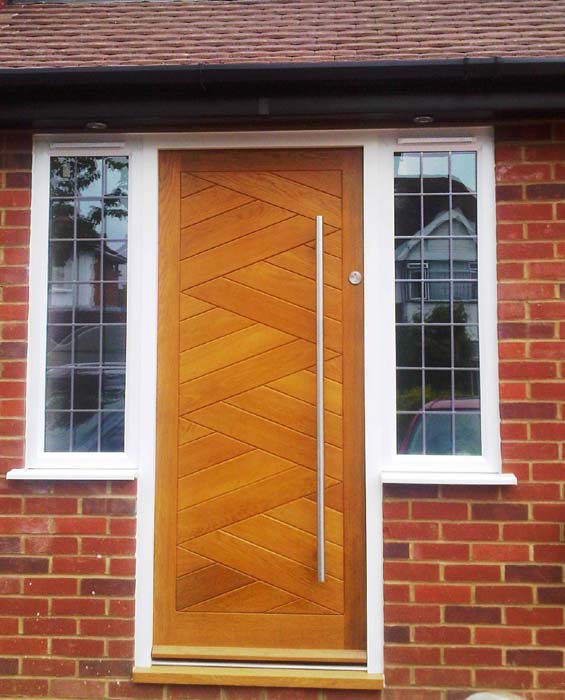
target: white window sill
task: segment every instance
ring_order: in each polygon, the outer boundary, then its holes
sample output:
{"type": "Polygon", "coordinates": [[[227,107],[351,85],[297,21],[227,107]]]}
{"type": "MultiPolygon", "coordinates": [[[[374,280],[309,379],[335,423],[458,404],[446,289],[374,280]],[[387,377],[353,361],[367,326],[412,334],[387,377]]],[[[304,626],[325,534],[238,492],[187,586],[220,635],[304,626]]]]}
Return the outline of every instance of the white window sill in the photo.
{"type": "Polygon", "coordinates": [[[440,472],[432,473],[428,472],[388,471],[381,472],[382,483],[391,484],[407,484],[466,485],[493,485],[497,486],[506,485],[517,485],[517,479],[515,475],[511,473],[492,473],[440,472]]]}
{"type": "Polygon", "coordinates": [[[24,468],[12,469],[6,474],[6,478],[12,480],[62,480],[71,481],[104,480],[122,481],[133,480],[137,478],[137,470],[124,468],[92,468],[88,469],[72,468],[24,468]]]}

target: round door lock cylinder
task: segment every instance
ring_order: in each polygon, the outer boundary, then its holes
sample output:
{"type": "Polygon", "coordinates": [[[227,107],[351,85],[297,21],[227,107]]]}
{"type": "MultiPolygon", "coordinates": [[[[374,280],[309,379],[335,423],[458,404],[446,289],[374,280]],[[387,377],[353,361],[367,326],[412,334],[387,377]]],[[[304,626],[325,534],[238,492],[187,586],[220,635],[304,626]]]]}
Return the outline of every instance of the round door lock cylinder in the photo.
{"type": "Polygon", "coordinates": [[[356,270],[349,273],[349,280],[350,284],[355,285],[356,285],[360,284],[362,280],[362,273],[356,270]]]}

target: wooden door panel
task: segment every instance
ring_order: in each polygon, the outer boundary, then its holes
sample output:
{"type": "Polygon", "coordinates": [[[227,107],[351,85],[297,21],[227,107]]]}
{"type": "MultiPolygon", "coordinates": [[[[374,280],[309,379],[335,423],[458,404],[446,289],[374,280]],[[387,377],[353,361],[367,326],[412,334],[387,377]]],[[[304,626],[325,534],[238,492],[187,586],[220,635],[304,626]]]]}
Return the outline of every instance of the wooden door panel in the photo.
{"type": "Polygon", "coordinates": [[[231,189],[215,186],[211,183],[211,187],[187,197],[181,198],[181,227],[186,227],[195,224],[232,209],[250,202],[252,198],[231,189]]]}
{"type": "Polygon", "coordinates": [[[181,230],[180,247],[180,259],[183,260],[246,236],[264,228],[268,228],[286,219],[295,218],[294,214],[278,207],[259,201],[252,201],[247,204],[210,218],[181,230]]]}
{"type": "Polygon", "coordinates": [[[294,213],[313,218],[322,211],[327,222],[332,226],[341,227],[341,198],[284,178],[275,173],[263,171],[259,173],[251,172],[206,172],[200,173],[200,177],[218,185],[223,185],[230,191],[275,205],[294,213]]]}
{"type": "Polygon", "coordinates": [[[187,290],[203,282],[219,278],[228,273],[269,257],[285,249],[292,249],[301,243],[309,241],[311,237],[311,220],[300,216],[292,216],[285,220],[266,227],[217,246],[198,254],[183,259],[181,263],[181,284],[183,289],[187,290]]]}
{"type": "Polygon", "coordinates": [[[365,609],[362,324],[362,288],[344,284],[350,269],[361,269],[361,154],[354,150],[165,152],[160,159],[160,206],[158,412],[154,643],[156,657],[235,658],[362,662],[365,657],[365,609]],[[316,323],[315,216],[324,216],[324,247],[325,527],[326,581],[317,580],[316,457],[316,323]]]}
{"type": "MultiPolygon", "coordinates": [[[[276,292],[278,297],[293,304],[315,311],[315,284],[313,280],[268,263],[260,262],[235,271],[228,275],[228,279],[233,280],[242,284],[272,295],[276,292]]],[[[328,286],[325,290],[325,312],[328,317],[340,321],[342,316],[341,301],[341,292],[328,286]]]]}

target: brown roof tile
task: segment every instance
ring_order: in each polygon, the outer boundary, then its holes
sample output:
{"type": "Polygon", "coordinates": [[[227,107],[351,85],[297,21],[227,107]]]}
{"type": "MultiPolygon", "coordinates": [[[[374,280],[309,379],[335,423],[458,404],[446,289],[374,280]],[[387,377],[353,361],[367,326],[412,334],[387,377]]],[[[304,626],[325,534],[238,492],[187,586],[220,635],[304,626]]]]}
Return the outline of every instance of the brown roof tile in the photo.
{"type": "Polygon", "coordinates": [[[321,2],[310,0],[146,0],[129,2],[96,1],[53,4],[34,4],[9,6],[0,11],[0,68],[73,67],[100,65],[140,65],[262,62],[266,63],[438,59],[472,57],[565,57],[565,0],[437,0],[328,0],[321,2]]]}

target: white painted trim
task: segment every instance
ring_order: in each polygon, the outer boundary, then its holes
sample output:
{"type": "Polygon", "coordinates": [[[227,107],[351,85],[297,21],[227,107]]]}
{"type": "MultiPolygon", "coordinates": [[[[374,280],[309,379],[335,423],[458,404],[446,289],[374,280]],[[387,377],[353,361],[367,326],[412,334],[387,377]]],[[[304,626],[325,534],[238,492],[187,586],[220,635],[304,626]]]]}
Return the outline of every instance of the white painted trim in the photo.
{"type": "Polygon", "coordinates": [[[497,475],[501,473],[499,417],[496,287],[496,232],[493,134],[490,127],[468,131],[473,134],[473,142],[461,142],[462,138],[442,139],[430,143],[431,138],[409,137],[411,151],[465,150],[477,153],[478,245],[479,342],[480,366],[482,456],[398,455],[396,447],[396,400],[394,311],[395,283],[394,264],[386,265],[382,261],[394,261],[394,203],[393,190],[394,170],[393,155],[400,150],[397,134],[383,133],[379,139],[380,158],[374,185],[372,206],[378,206],[380,217],[374,229],[366,229],[365,255],[366,283],[366,308],[375,320],[374,324],[366,323],[366,357],[380,358],[366,367],[366,397],[379,397],[379,405],[375,409],[375,418],[379,439],[374,434],[374,454],[383,473],[407,475],[404,484],[422,474],[417,483],[426,483],[427,476],[433,473],[436,484],[439,474],[458,473],[462,483],[465,475],[497,475]],[[375,231],[374,241],[366,241],[370,231],[375,231]],[[373,275],[378,278],[373,284],[373,275]]]}
{"type": "Polygon", "coordinates": [[[140,457],[139,442],[140,438],[141,364],[137,349],[142,346],[140,297],[144,286],[140,268],[143,256],[143,221],[141,217],[139,174],[143,171],[138,165],[140,142],[133,137],[121,144],[110,144],[100,141],[79,141],[59,142],[54,149],[48,137],[37,136],[35,141],[32,176],[32,207],[29,277],[29,330],[26,393],[26,447],[24,468],[8,472],[8,479],[57,479],[60,472],[69,480],[91,478],[96,479],[109,478],[124,479],[124,475],[137,471],[140,457]],[[87,155],[95,152],[99,155],[102,148],[104,155],[128,155],[130,160],[128,205],[128,305],[125,424],[125,449],[123,453],[61,453],[45,452],[43,446],[44,433],[47,285],[48,235],[49,223],[49,178],[50,158],[54,155],[87,155]]]}
{"type": "Polygon", "coordinates": [[[6,478],[12,480],[62,480],[69,481],[102,480],[135,480],[137,477],[137,469],[122,469],[108,464],[106,468],[89,469],[77,468],[55,469],[57,468],[30,468],[12,469],[6,474],[6,478]]]}
{"type": "Polygon", "coordinates": [[[460,136],[462,137],[431,137],[422,136],[418,137],[408,137],[410,138],[401,137],[397,138],[396,143],[399,144],[421,145],[440,144],[447,144],[451,146],[455,144],[475,143],[477,139],[474,137],[460,136]]]}
{"type": "MultiPolygon", "coordinates": [[[[137,137],[141,147],[133,147],[130,172],[136,183],[130,195],[130,220],[137,245],[130,248],[129,299],[137,301],[128,312],[133,327],[131,337],[128,327],[128,346],[137,350],[128,359],[138,383],[135,423],[137,427],[138,504],[137,535],[135,662],[137,667],[151,667],[153,583],[156,364],[158,203],[158,151],[164,149],[191,149],[337,147],[363,147],[364,157],[365,357],[379,359],[365,365],[366,413],[366,457],[368,673],[382,673],[384,645],[382,527],[382,483],[430,483],[424,480],[432,471],[436,474],[434,483],[447,483],[450,474],[456,472],[457,483],[502,483],[498,479],[510,479],[512,475],[498,475],[500,460],[490,464],[475,458],[422,458],[417,464],[396,462],[391,473],[390,415],[395,399],[394,373],[389,370],[394,364],[394,248],[391,234],[393,221],[393,154],[400,134],[422,144],[421,138],[431,138],[429,129],[409,130],[312,131],[167,134],[148,134],[137,137]]],[[[492,147],[492,131],[488,128],[433,129],[433,137],[442,141],[422,145],[422,150],[444,150],[450,146],[481,150],[481,196],[487,211],[482,214],[480,236],[493,237],[480,246],[480,262],[489,279],[494,268],[494,189],[492,147]],[[461,138],[473,138],[472,142],[461,143],[461,138]]],[[[496,350],[492,334],[481,331],[481,350],[483,362],[491,352],[494,368],[485,374],[484,397],[490,391],[495,406],[497,401],[496,350]]],[[[481,319],[486,318],[487,326],[496,320],[494,275],[481,309],[481,319]]],[[[493,438],[490,447],[496,456],[498,421],[497,409],[487,413],[492,425],[493,438]]],[[[34,185],[34,209],[37,217],[46,200],[40,185],[37,191],[34,185]]],[[[44,258],[35,254],[34,265],[40,284],[44,278],[44,258]]],[[[47,135],[38,141],[36,159],[40,162],[49,139],[47,135]]],[[[82,137],[73,135],[68,137],[73,149],[82,137]]],[[[34,321],[41,329],[44,320],[35,313],[34,321]]]]}
{"type": "MultiPolygon", "coordinates": [[[[52,151],[61,150],[68,153],[72,148],[82,152],[86,149],[102,149],[108,151],[125,148],[126,144],[125,142],[114,142],[94,141],[90,142],[86,141],[61,141],[57,142],[53,142],[49,144],[52,151]]],[[[73,150],[73,155],[75,155],[75,150],[73,150]]],[[[105,152],[103,155],[107,155],[105,152]]]]}
{"type": "Polygon", "coordinates": [[[144,282],[140,299],[143,310],[142,341],[140,348],[140,362],[142,367],[140,392],[143,399],[144,409],[141,413],[141,431],[137,510],[136,592],[135,603],[135,666],[148,666],[152,664],[151,652],[153,640],[153,604],[155,488],[156,393],[157,373],[157,330],[158,238],[158,149],[155,144],[143,142],[142,147],[142,206],[140,210],[143,222],[143,240],[144,252],[141,272],[144,282]]]}
{"type": "MultiPolygon", "coordinates": [[[[160,149],[192,149],[326,147],[365,147],[365,168],[374,173],[376,166],[375,158],[376,132],[350,132],[223,133],[147,135],[143,137],[144,186],[143,207],[145,246],[151,251],[156,250],[158,236],[157,223],[158,199],[157,176],[157,154],[160,149]]],[[[366,480],[367,502],[367,554],[368,672],[381,674],[383,669],[382,544],[382,493],[377,461],[368,459],[366,480]]],[[[135,665],[139,667],[151,666],[152,620],[147,611],[153,608],[154,465],[150,470],[139,469],[138,532],[135,665]]],[[[378,211],[373,207],[364,213],[366,230],[373,230],[378,221],[378,211]]],[[[144,430],[153,436],[152,441],[154,454],[155,423],[143,420],[144,430]]],[[[145,283],[156,287],[156,267],[153,279],[147,277],[152,272],[146,267],[145,283]]],[[[375,201],[370,193],[365,201],[375,201]]],[[[144,365],[146,372],[149,367],[149,358],[144,365]]],[[[152,372],[157,364],[154,356],[152,372]]],[[[156,348],[156,338],[151,347],[156,348]]]]}
{"type": "Polygon", "coordinates": [[[517,485],[517,479],[515,475],[511,473],[490,474],[488,473],[468,473],[464,472],[436,473],[388,471],[383,471],[381,475],[383,484],[409,484],[464,485],[492,485],[496,486],[505,485],[517,485]]]}

